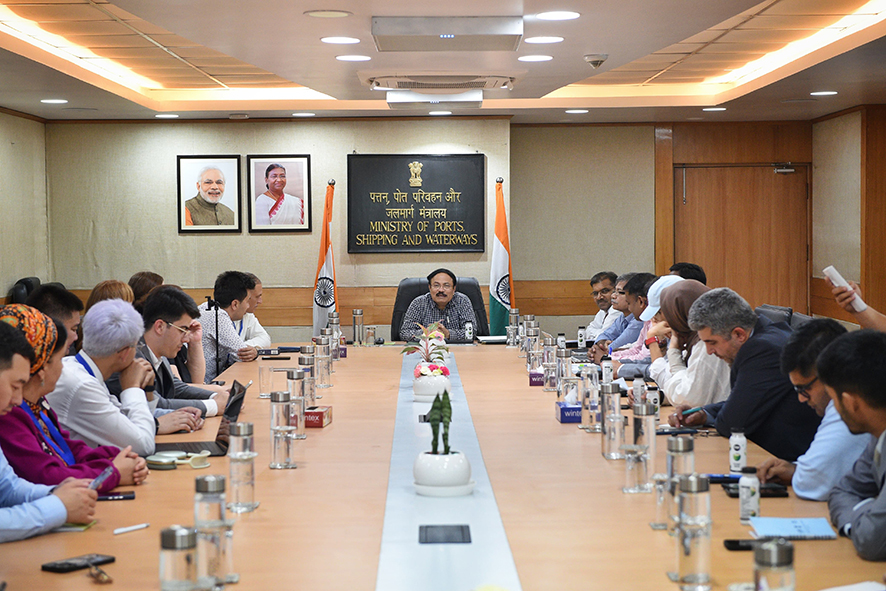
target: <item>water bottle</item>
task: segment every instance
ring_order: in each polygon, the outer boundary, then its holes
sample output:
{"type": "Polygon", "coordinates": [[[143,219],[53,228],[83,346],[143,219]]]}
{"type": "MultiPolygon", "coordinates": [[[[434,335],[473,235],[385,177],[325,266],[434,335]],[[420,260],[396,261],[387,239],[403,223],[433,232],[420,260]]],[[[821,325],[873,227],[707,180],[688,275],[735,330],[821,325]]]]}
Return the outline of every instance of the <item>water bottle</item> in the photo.
{"type": "Polygon", "coordinates": [[[756,473],[756,468],[752,466],[747,466],[742,469],[738,485],[739,487],[739,498],[740,522],[745,525],[750,525],[750,517],[756,517],[760,516],[760,483],[756,473]]]}
{"type": "Polygon", "coordinates": [[[298,467],[293,460],[293,440],[292,435],[296,428],[291,425],[291,405],[289,392],[283,391],[271,392],[271,420],[270,424],[271,446],[271,457],[269,465],[270,469],[294,469],[298,467]]]}
{"type": "Polygon", "coordinates": [[[254,449],[253,423],[241,422],[231,425],[230,442],[228,450],[230,473],[230,499],[227,509],[235,513],[253,512],[260,504],[254,500],[254,461],[257,455],[254,449]]]}
{"type": "Polygon", "coordinates": [[[224,589],[226,576],[225,569],[226,522],[225,507],[225,477],[218,475],[208,475],[195,478],[195,512],[197,579],[198,588],[219,591],[224,589]]]}
{"type": "Polygon", "coordinates": [[[300,368],[303,372],[303,389],[306,407],[311,407],[316,405],[315,385],[315,381],[313,376],[314,372],[315,360],[313,356],[304,354],[299,356],[298,360],[300,368]]]}
{"type": "MultiPolygon", "coordinates": [[[[647,456],[647,475],[651,475],[655,473],[656,463],[656,435],[657,423],[654,411],[654,406],[649,403],[633,404],[633,444],[639,446],[645,446],[647,456]]],[[[648,480],[640,484],[643,492],[652,492],[652,482],[648,480]]]]}
{"type": "Polygon", "coordinates": [[[602,383],[605,384],[613,382],[613,366],[611,360],[608,356],[604,356],[601,360],[602,376],[602,383]]]}
{"type": "Polygon", "coordinates": [[[689,476],[682,476],[680,480],[680,492],[678,500],[678,510],[679,516],[676,539],[677,553],[677,581],[682,591],[704,591],[711,588],[711,513],[709,481],[706,476],[694,474],[689,476]]]}
{"type": "Polygon", "coordinates": [[[747,441],[743,430],[732,428],[729,444],[729,460],[730,472],[733,474],[741,474],[742,470],[747,465],[747,441]]]}
{"type": "Polygon", "coordinates": [[[192,528],[177,525],[173,525],[161,531],[160,576],[160,591],[191,591],[196,586],[196,531],[192,528]]]}
{"type": "Polygon", "coordinates": [[[363,347],[364,341],[363,309],[353,309],[352,314],[353,330],[354,334],[353,339],[353,343],[355,347],[363,347]]]}
{"type": "Polygon", "coordinates": [[[793,561],[794,549],[791,542],[781,538],[763,542],[756,545],[754,551],[754,569],[755,591],[794,591],[796,583],[793,561]]]}
{"type": "Polygon", "coordinates": [[[577,345],[579,349],[586,349],[586,344],[585,327],[579,325],[577,335],[577,345]]]}
{"type": "Polygon", "coordinates": [[[465,336],[465,340],[469,342],[473,342],[474,338],[474,328],[472,322],[469,321],[465,323],[464,328],[465,336]]]}
{"type": "Polygon", "coordinates": [[[562,349],[566,349],[566,342],[565,333],[558,333],[557,340],[557,344],[558,348],[562,349]]]}
{"type": "Polygon", "coordinates": [[[667,441],[666,474],[668,481],[667,489],[668,507],[668,533],[676,536],[676,525],[679,518],[677,506],[677,498],[679,494],[679,481],[682,476],[695,473],[694,442],[691,437],[670,436],[667,441]]]}
{"type": "Polygon", "coordinates": [[[316,341],[315,370],[315,388],[323,389],[332,387],[331,380],[331,365],[330,342],[328,336],[319,336],[316,341]]]}

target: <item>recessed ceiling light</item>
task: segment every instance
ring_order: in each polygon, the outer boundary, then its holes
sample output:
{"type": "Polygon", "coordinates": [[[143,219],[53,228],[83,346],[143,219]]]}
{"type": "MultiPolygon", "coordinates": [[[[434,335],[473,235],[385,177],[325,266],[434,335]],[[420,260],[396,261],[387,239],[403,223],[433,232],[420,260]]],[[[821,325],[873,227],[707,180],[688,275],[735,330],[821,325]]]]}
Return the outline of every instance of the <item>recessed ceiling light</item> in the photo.
{"type": "Polygon", "coordinates": [[[810,95],[813,96],[831,96],[836,95],[839,93],[836,91],[818,91],[814,92],[811,92],[810,95]]]}
{"type": "Polygon", "coordinates": [[[439,111],[431,111],[430,110],[429,115],[436,116],[441,116],[450,115],[453,113],[450,111],[441,110],[439,111]]]}
{"type": "Polygon", "coordinates": [[[452,39],[456,36],[453,34],[440,34],[439,37],[441,39],[452,39]]]}
{"type": "Polygon", "coordinates": [[[322,43],[333,44],[357,44],[361,41],[359,39],[351,37],[339,37],[334,36],[330,37],[324,37],[320,39],[322,43]]]}
{"type": "Polygon", "coordinates": [[[352,15],[352,13],[347,11],[337,10],[312,10],[304,12],[304,14],[311,17],[320,18],[342,18],[347,17],[352,15]]]}
{"type": "Polygon", "coordinates": [[[178,114],[160,113],[162,114],[157,114],[156,113],[155,118],[168,119],[172,119],[177,118],[180,116],[178,114]]]}
{"type": "Polygon", "coordinates": [[[537,14],[537,18],[541,20],[552,21],[574,20],[580,17],[579,13],[571,11],[550,11],[537,14]]]}
{"type": "Polygon", "coordinates": [[[525,62],[544,62],[552,60],[553,58],[552,56],[542,55],[528,55],[524,56],[518,57],[518,61],[525,62]]]}
{"type": "Polygon", "coordinates": [[[68,103],[68,100],[62,99],[43,99],[39,102],[46,104],[64,104],[68,103]]]}
{"type": "Polygon", "coordinates": [[[687,117],[687,120],[690,121],[701,121],[705,119],[702,117],[687,117]]]}
{"type": "Polygon", "coordinates": [[[587,109],[570,109],[565,111],[568,114],[585,114],[589,112],[587,109]]]}
{"type": "Polygon", "coordinates": [[[531,37],[524,40],[524,42],[531,44],[545,44],[560,43],[565,39],[563,37],[553,36],[538,36],[536,37],[531,37]]]}
{"type": "Polygon", "coordinates": [[[782,99],[780,102],[784,104],[801,103],[806,103],[817,102],[817,99],[811,98],[797,98],[795,99],[782,99]]]}
{"type": "Polygon", "coordinates": [[[715,112],[724,111],[727,109],[724,107],[710,107],[706,108],[701,109],[706,112],[715,112]]]}
{"type": "Polygon", "coordinates": [[[340,56],[336,56],[336,59],[340,61],[351,62],[360,62],[367,61],[371,60],[371,57],[362,55],[342,55],[340,56]]]}
{"type": "Polygon", "coordinates": [[[314,117],[316,113],[310,112],[297,112],[292,114],[293,117],[314,117]]]}

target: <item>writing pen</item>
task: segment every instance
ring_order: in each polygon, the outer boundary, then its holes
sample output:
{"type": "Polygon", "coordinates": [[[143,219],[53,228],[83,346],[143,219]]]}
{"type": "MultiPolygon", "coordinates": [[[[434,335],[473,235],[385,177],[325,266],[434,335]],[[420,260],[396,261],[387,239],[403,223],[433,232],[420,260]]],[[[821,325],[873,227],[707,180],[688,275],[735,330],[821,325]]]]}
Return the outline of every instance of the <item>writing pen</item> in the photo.
{"type": "Polygon", "coordinates": [[[113,466],[108,466],[102,473],[93,480],[92,480],[88,486],[89,490],[96,490],[103,484],[105,480],[112,475],[114,470],[113,466]]]}
{"type": "Polygon", "coordinates": [[[117,535],[130,532],[135,531],[149,527],[149,523],[143,523],[141,524],[114,529],[112,534],[117,535]]]}
{"type": "Polygon", "coordinates": [[[692,408],[682,411],[681,416],[686,416],[702,410],[703,410],[703,407],[699,406],[699,407],[692,408]]]}

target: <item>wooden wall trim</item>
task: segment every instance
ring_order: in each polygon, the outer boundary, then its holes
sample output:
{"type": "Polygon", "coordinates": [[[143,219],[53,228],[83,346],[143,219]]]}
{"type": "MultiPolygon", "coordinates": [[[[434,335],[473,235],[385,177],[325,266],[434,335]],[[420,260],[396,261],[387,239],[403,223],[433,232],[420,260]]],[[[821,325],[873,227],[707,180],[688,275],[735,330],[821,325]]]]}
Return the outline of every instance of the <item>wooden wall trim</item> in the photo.
{"type": "Polygon", "coordinates": [[[661,275],[667,273],[669,268],[674,262],[674,192],[673,125],[657,125],[655,129],[654,166],[654,226],[655,230],[654,249],[654,257],[655,273],[661,275]]]}
{"type": "Polygon", "coordinates": [[[732,122],[710,123],[681,123],[673,125],[674,162],[678,164],[719,164],[792,162],[797,163],[812,163],[812,123],[808,122],[732,122]]]}

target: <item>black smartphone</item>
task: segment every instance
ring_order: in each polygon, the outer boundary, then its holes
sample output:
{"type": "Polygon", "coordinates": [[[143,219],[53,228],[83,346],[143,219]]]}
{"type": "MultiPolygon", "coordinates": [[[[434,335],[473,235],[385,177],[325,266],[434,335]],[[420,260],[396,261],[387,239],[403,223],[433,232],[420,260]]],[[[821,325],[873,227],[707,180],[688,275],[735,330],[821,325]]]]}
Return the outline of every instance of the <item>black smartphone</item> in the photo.
{"type": "Polygon", "coordinates": [[[265,356],[261,358],[263,359],[261,360],[289,360],[292,358],[289,356],[265,356]]]}
{"type": "Polygon", "coordinates": [[[98,554],[88,554],[80,556],[46,563],[41,566],[41,570],[50,572],[61,573],[66,573],[87,568],[92,565],[102,565],[115,562],[115,557],[113,556],[98,554]]]}
{"type": "MultiPolygon", "coordinates": [[[[787,486],[775,483],[763,483],[760,487],[760,497],[789,497],[787,486]]],[[[736,483],[723,483],[722,486],[727,495],[732,498],[739,498],[739,485],[736,483]]]]}
{"type": "Polygon", "coordinates": [[[102,494],[98,495],[98,501],[105,501],[128,500],[135,500],[135,491],[130,491],[128,492],[114,493],[106,494],[102,494]]]}
{"type": "Polygon", "coordinates": [[[747,539],[724,539],[724,545],[727,550],[734,551],[749,551],[754,549],[754,544],[761,540],[747,539]]]}

